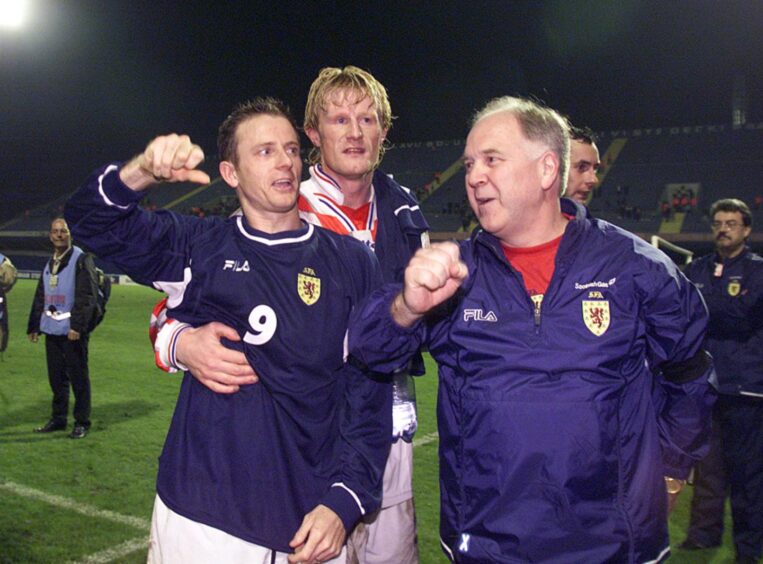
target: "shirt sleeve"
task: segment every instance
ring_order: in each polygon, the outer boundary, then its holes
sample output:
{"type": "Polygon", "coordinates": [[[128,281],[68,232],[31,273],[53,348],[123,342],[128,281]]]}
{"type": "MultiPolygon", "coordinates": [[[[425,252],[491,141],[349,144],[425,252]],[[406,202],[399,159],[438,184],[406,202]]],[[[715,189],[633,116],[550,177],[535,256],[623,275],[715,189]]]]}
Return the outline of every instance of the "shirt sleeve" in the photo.
{"type": "Polygon", "coordinates": [[[421,348],[425,341],[426,329],[424,322],[420,320],[407,328],[399,326],[394,320],[391,314],[391,304],[402,288],[401,284],[389,283],[376,291],[358,308],[351,315],[349,326],[349,350],[353,362],[366,369],[389,374],[407,365],[409,361],[421,348]]]}
{"type": "Polygon", "coordinates": [[[119,177],[119,166],[115,163],[96,170],[65,205],[65,217],[76,240],[90,251],[116,265],[139,283],[160,288],[163,282],[181,282],[184,278],[184,270],[188,263],[187,250],[192,239],[208,228],[211,222],[166,211],[152,212],[145,211],[137,205],[145,192],[135,192],[124,185],[119,177]]]}
{"type": "MultiPolygon", "coordinates": [[[[351,530],[359,518],[375,511],[380,507],[383,474],[391,443],[392,409],[391,380],[383,375],[371,373],[346,361],[341,374],[344,388],[342,414],[340,425],[340,452],[332,483],[321,503],[332,509],[341,519],[347,532],[351,530]]],[[[356,303],[373,289],[381,284],[381,272],[376,258],[365,248],[353,272],[356,294],[353,298],[356,303]]]]}
{"type": "Polygon", "coordinates": [[[663,451],[664,474],[676,478],[687,478],[692,465],[708,452],[712,407],[716,397],[715,374],[711,359],[702,347],[708,320],[708,314],[699,292],[667,258],[664,263],[651,265],[644,269],[644,277],[650,281],[642,305],[642,313],[646,326],[646,334],[650,355],[650,364],[658,373],[655,377],[653,400],[663,451]]]}
{"type": "Polygon", "coordinates": [[[358,519],[375,511],[380,507],[382,495],[382,479],[391,443],[390,438],[392,430],[392,406],[391,381],[381,375],[372,375],[350,365],[345,365],[342,376],[345,386],[345,392],[341,430],[341,453],[331,485],[321,503],[332,509],[341,519],[347,532],[353,528],[358,519]]]}

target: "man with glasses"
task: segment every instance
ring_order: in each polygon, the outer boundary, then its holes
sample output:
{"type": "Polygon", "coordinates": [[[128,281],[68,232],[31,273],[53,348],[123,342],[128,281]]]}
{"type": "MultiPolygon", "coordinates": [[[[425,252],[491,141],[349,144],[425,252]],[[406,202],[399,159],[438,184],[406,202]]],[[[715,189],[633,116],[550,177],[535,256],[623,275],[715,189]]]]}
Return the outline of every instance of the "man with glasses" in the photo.
{"type": "Polygon", "coordinates": [[[688,266],[686,274],[702,292],[710,313],[706,347],[714,358],[719,382],[719,398],[714,407],[714,420],[710,454],[697,465],[689,531],[681,548],[692,550],[720,546],[722,538],[725,497],[730,494],[733,523],[733,535],[738,562],[757,562],[761,555],[763,542],[763,259],[745,245],[751,233],[752,215],[747,205],[739,199],[723,199],[715,202],[710,209],[716,252],[696,260],[688,266]]]}

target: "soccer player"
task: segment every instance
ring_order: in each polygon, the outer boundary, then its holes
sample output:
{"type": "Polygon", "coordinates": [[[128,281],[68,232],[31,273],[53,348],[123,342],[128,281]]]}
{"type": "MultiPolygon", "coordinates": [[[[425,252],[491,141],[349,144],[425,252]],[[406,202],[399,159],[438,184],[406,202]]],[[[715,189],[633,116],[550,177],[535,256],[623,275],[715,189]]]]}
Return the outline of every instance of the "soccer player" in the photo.
{"type": "Polygon", "coordinates": [[[209,182],[209,177],[198,168],[204,152],[186,136],[168,135],[151,140],[144,152],[124,164],[114,163],[98,169],[67,204],[66,213],[76,237],[103,257],[120,266],[137,281],[167,291],[173,317],[196,326],[218,319],[234,330],[225,344],[243,353],[260,380],[256,385],[242,385],[237,394],[217,394],[186,373],[160,461],[149,554],[150,562],[345,562],[344,539],[359,519],[378,509],[391,428],[391,385],[370,379],[344,362],[346,327],[350,310],[382,280],[377,261],[365,244],[300,221],[297,203],[301,164],[297,128],[284,105],[272,99],[257,99],[235,109],[219,128],[220,175],[237,193],[243,215],[228,219],[203,219],[142,210],[138,205],[146,190],[160,182],[209,182]]]}
{"type": "Polygon", "coordinates": [[[569,161],[567,124],[556,112],[525,99],[506,97],[491,101],[475,117],[464,151],[468,199],[482,227],[462,244],[443,243],[418,251],[405,270],[403,287],[388,284],[351,316],[349,349],[356,362],[383,372],[393,371],[424,345],[439,364],[438,422],[440,442],[441,538],[446,555],[458,562],[658,562],[669,553],[665,476],[685,479],[693,462],[705,454],[713,397],[711,360],[701,347],[708,315],[698,292],[667,257],[638,238],[606,222],[590,218],[582,205],[560,196],[564,191],[569,161]],[[683,431],[667,449],[661,442],[660,426],[680,421],[683,431]],[[657,408],[651,397],[654,386],[663,387],[666,401],[657,408]]]}
{"type": "MultiPolygon", "coordinates": [[[[383,156],[385,140],[392,123],[392,115],[386,89],[372,74],[353,66],[341,68],[329,67],[322,69],[310,88],[305,112],[304,129],[314,146],[310,156],[310,178],[300,184],[299,213],[305,221],[364,242],[378,256],[385,282],[402,281],[402,273],[412,254],[428,240],[428,226],[413,194],[378,169],[383,156]]],[[[418,557],[412,483],[412,438],[417,427],[412,375],[424,373],[422,357],[417,353],[409,365],[400,368],[394,376],[393,389],[394,396],[392,446],[385,470],[382,506],[379,512],[366,517],[353,533],[350,546],[362,564],[416,564],[418,557]]],[[[219,339],[226,336],[228,329],[217,323],[184,333],[176,342],[176,358],[214,391],[235,392],[240,384],[253,382],[256,378],[242,356],[220,346],[219,339]]],[[[177,326],[169,324],[156,341],[159,365],[172,365],[169,352],[177,326]]]]}

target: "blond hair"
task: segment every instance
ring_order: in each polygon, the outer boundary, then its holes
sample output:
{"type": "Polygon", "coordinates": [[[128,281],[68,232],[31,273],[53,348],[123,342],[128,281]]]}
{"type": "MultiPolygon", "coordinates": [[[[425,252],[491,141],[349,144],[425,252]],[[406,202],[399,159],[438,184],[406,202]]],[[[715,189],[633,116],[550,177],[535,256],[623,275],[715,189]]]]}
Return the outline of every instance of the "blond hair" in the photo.
{"type": "MultiPolygon", "coordinates": [[[[391,129],[393,117],[386,89],[375,77],[365,70],[350,65],[343,68],[331,67],[322,68],[310,88],[305,110],[304,129],[318,129],[320,111],[326,111],[329,98],[332,94],[340,90],[351,91],[357,93],[356,103],[366,97],[370,98],[376,110],[379,122],[383,131],[391,129]]],[[[320,161],[321,153],[319,147],[313,147],[309,155],[309,163],[314,164],[320,161]]],[[[386,149],[385,141],[380,147],[377,164],[380,162],[386,149]]]]}

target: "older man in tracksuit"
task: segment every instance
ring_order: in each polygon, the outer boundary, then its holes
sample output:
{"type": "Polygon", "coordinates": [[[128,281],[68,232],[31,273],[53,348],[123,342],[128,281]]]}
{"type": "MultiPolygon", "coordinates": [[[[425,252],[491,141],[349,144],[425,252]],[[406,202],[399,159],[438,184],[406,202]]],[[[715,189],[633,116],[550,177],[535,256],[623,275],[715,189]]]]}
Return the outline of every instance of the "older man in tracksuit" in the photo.
{"type": "Polygon", "coordinates": [[[350,351],[357,361],[379,371],[391,371],[422,346],[428,346],[439,367],[438,423],[440,439],[441,539],[446,556],[457,562],[656,562],[669,555],[666,479],[685,480],[692,463],[705,454],[714,389],[711,384],[712,364],[701,347],[708,316],[699,293],[665,255],[612,224],[588,217],[582,205],[560,197],[570,157],[566,122],[555,112],[527,100],[507,97],[493,100],[475,118],[464,155],[467,195],[482,227],[462,244],[444,243],[417,252],[405,272],[403,287],[388,284],[354,314],[350,324],[350,351]],[[654,386],[662,388],[661,402],[652,401],[654,386]]]}

